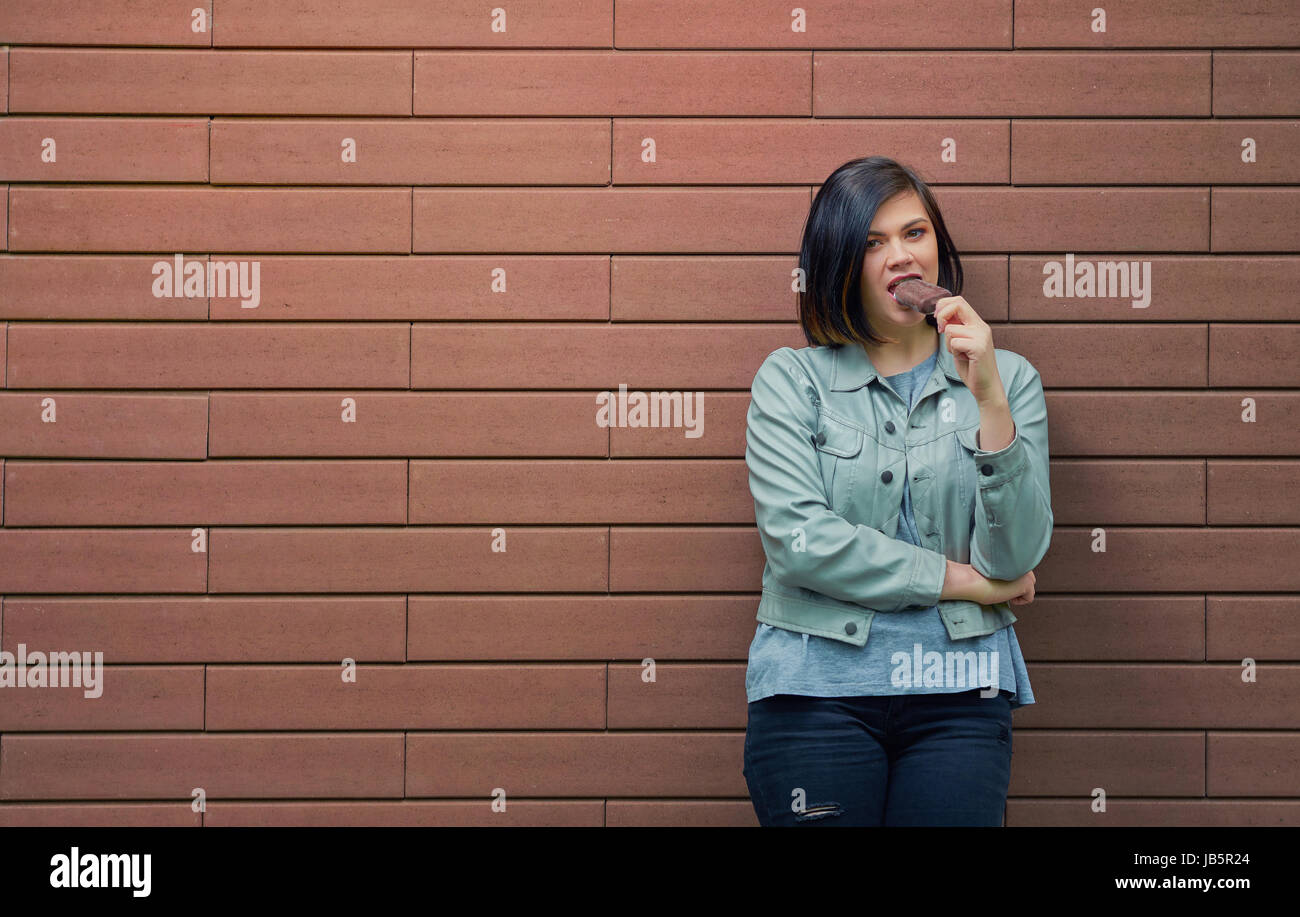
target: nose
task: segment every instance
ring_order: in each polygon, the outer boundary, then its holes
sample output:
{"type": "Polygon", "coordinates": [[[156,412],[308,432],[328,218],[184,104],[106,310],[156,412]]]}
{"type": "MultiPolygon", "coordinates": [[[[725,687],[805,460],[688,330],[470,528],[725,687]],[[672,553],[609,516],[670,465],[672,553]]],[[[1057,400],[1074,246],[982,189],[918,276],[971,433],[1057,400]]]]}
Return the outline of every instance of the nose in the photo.
{"type": "Polygon", "coordinates": [[[885,264],[888,264],[890,268],[895,268],[899,265],[907,265],[911,264],[911,252],[907,251],[907,247],[901,239],[894,239],[894,241],[885,243],[888,247],[885,250],[885,264]]]}
{"type": "Polygon", "coordinates": [[[901,240],[887,243],[887,263],[891,268],[901,265],[908,265],[912,263],[912,259],[908,250],[901,240]]]}

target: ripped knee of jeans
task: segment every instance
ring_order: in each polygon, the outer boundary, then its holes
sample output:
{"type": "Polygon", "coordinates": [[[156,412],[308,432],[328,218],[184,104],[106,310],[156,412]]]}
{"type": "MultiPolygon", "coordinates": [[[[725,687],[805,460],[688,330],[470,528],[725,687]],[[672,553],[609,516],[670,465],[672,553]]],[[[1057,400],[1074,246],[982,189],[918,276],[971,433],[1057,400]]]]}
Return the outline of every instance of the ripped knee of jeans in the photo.
{"type": "Polygon", "coordinates": [[[838,816],[843,814],[843,808],[837,803],[833,802],[810,807],[806,809],[801,813],[797,813],[796,817],[796,821],[809,821],[834,816],[838,816]]]}

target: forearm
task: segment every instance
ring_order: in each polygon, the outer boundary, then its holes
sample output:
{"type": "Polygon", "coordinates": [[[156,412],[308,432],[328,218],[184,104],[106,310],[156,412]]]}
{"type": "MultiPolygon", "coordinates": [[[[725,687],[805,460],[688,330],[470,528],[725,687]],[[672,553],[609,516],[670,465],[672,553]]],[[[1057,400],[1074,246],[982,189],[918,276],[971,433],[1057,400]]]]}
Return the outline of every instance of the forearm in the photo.
{"type": "Polygon", "coordinates": [[[987,584],[987,579],[970,565],[947,559],[945,573],[945,577],[939,600],[954,600],[975,601],[984,593],[981,587],[987,584]]]}

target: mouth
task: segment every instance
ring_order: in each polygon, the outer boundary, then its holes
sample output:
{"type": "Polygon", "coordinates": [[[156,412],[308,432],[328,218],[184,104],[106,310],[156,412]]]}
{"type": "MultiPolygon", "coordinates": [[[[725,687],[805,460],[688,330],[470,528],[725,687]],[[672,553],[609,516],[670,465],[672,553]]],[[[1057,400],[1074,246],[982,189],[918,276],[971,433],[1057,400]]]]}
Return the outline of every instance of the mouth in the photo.
{"type": "Polygon", "coordinates": [[[887,286],[887,292],[897,303],[897,299],[894,295],[894,288],[904,280],[911,278],[923,279],[919,273],[909,273],[892,280],[887,286]]]}

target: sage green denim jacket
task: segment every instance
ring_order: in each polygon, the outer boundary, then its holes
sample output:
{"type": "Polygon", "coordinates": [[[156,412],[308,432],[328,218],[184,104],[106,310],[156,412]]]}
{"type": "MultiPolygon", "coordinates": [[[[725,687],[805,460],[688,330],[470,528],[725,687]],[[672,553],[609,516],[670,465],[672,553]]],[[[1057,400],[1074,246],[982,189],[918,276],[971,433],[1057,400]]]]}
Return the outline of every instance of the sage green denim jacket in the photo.
{"type": "Polygon", "coordinates": [[[1053,530],[1046,407],[1039,372],[1020,354],[994,348],[1015,428],[1013,441],[1003,449],[989,452],[978,448],[979,407],[955,369],[954,359],[941,336],[935,368],[912,411],[880,376],[862,346],[780,348],[767,357],[753,379],[747,422],[746,458],[757,526],[766,556],[757,620],[770,625],[865,646],[873,615],[937,605],[951,640],[986,635],[1017,621],[1006,602],[988,606],[965,600],[939,600],[946,574],[946,559],[969,564],[990,579],[1013,580],[1033,569],[1047,552],[1053,530]],[[914,519],[922,546],[897,539],[904,475],[909,475],[914,519]]]}

